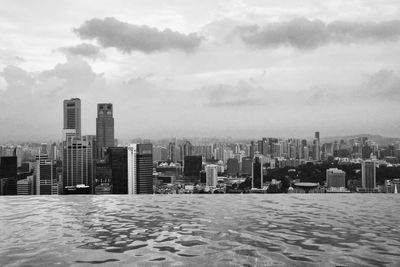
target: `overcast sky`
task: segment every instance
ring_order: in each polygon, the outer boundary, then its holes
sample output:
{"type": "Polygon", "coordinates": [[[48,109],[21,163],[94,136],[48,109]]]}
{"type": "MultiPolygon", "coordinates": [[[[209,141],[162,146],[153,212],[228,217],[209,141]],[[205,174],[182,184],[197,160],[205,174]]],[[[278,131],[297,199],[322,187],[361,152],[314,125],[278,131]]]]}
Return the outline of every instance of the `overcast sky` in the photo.
{"type": "Polygon", "coordinates": [[[82,98],[82,134],[95,134],[96,103],[109,102],[114,103],[115,134],[117,138],[152,138],[193,136],[242,137],[280,136],[287,137],[307,137],[319,130],[322,136],[331,136],[364,133],[400,136],[400,4],[398,0],[289,1],[285,0],[267,1],[262,0],[240,1],[216,0],[188,1],[142,1],[0,0],[0,141],[61,139],[62,125],[62,100],[74,97],[82,98]]]}

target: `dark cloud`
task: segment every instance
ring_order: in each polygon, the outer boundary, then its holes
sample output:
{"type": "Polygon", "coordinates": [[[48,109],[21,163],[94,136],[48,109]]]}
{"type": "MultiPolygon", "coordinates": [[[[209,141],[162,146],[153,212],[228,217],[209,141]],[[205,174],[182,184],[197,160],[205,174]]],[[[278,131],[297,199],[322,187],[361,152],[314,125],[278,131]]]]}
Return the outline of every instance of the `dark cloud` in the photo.
{"type": "Polygon", "coordinates": [[[135,25],[119,21],[114,18],[107,18],[101,19],[95,18],[85,22],[78,28],[74,29],[74,32],[78,34],[82,39],[95,39],[102,47],[114,47],[125,53],[129,53],[133,51],[141,51],[146,53],[150,53],[158,51],[164,51],[172,49],[177,49],[187,52],[191,52],[199,46],[203,38],[195,33],[192,33],[187,35],[167,29],[162,31],[145,25],[135,25]]]}
{"type": "Polygon", "coordinates": [[[335,21],[328,23],[318,20],[311,20],[303,18],[299,18],[284,22],[269,23],[263,26],[254,25],[240,26],[235,29],[235,34],[247,44],[260,47],[270,47],[282,45],[287,45],[302,49],[312,49],[328,43],[349,43],[372,42],[392,41],[397,40],[400,36],[400,20],[395,20],[379,22],[357,22],[335,21]]]}
{"type": "Polygon", "coordinates": [[[97,46],[91,44],[85,43],[84,43],[74,46],[63,47],[59,48],[60,51],[68,55],[77,55],[84,56],[90,58],[95,58],[99,55],[100,51],[100,48],[97,46]]]}

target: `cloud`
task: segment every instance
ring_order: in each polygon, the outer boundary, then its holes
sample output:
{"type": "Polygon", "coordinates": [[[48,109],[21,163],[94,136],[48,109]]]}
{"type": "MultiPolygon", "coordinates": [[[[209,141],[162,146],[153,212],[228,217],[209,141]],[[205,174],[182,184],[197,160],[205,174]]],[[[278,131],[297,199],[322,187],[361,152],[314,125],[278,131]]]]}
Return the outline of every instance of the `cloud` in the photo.
{"type": "Polygon", "coordinates": [[[306,50],[316,48],[329,43],[340,43],[344,44],[349,43],[379,42],[388,41],[395,41],[399,39],[400,35],[400,20],[395,20],[379,22],[371,22],[373,21],[361,22],[335,21],[327,23],[318,19],[314,20],[310,20],[305,18],[298,18],[284,22],[276,22],[267,24],[262,26],[252,25],[239,26],[234,31],[237,36],[245,43],[252,46],[261,47],[273,47],[282,45],[286,45],[306,50]]]}
{"type": "Polygon", "coordinates": [[[217,84],[205,86],[200,89],[201,94],[206,100],[206,105],[213,107],[224,107],[229,106],[233,107],[242,106],[249,106],[260,105],[265,103],[267,99],[265,97],[267,93],[265,89],[259,86],[251,84],[251,83],[245,80],[239,80],[236,85],[222,84],[217,84]]]}
{"type": "Polygon", "coordinates": [[[99,55],[100,51],[100,48],[97,46],[91,44],[85,43],[83,43],[75,46],[71,46],[63,47],[59,48],[59,50],[67,55],[77,55],[84,56],[90,58],[95,58],[99,55]]]}
{"type": "Polygon", "coordinates": [[[94,101],[99,101],[107,92],[107,87],[105,84],[105,80],[102,75],[94,72],[89,64],[80,57],[74,56],[68,56],[65,62],[57,64],[52,68],[46,70],[31,72],[19,67],[8,65],[0,73],[0,106],[7,107],[7,112],[0,113],[0,121],[8,126],[8,131],[1,137],[9,140],[28,137],[32,139],[36,139],[54,138],[54,133],[59,133],[62,127],[60,119],[62,116],[62,100],[74,97],[80,97],[92,105],[84,105],[82,114],[85,118],[95,107],[94,101]],[[6,87],[6,91],[1,89],[2,85],[6,87]],[[30,131],[21,131],[22,128],[30,131]]]}
{"type": "Polygon", "coordinates": [[[370,75],[366,76],[366,80],[364,85],[362,89],[363,89],[364,93],[372,97],[384,100],[393,101],[397,102],[400,98],[400,76],[396,74],[393,70],[386,69],[382,69],[377,72],[370,75]]]}
{"type": "Polygon", "coordinates": [[[118,21],[117,19],[109,17],[109,18],[100,19],[96,18],[84,22],[79,28],[75,28],[74,31],[77,35],[83,39],[95,39],[103,47],[114,47],[125,53],[129,53],[133,51],[140,51],[146,53],[150,53],[175,49],[187,52],[192,52],[200,45],[203,39],[197,33],[185,34],[167,29],[161,31],[156,28],[154,28],[144,25],[135,25],[118,21]]]}

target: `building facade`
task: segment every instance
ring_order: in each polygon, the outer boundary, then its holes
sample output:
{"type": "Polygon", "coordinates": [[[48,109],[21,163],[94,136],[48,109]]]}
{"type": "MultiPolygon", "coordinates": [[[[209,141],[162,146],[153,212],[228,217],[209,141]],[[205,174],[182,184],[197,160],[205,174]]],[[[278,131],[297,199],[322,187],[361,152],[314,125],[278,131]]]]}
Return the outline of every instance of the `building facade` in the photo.
{"type": "Polygon", "coordinates": [[[342,187],[346,187],[345,178],[346,173],[343,171],[339,169],[335,168],[331,168],[326,170],[326,184],[327,188],[333,187],[338,188],[342,187]]]}
{"type": "Polygon", "coordinates": [[[68,130],[75,130],[75,136],[76,138],[80,138],[81,134],[81,100],[78,98],[73,98],[69,100],[64,100],[64,125],[63,129],[68,130]]]}
{"type": "Polygon", "coordinates": [[[211,164],[205,166],[206,178],[206,185],[208,186],[215,187],[217,184],[218,172],[217,165],[211,164]]]}
{"type": "Polygon", "coordinates": [[[362,180],[362,188],[368,192],[373,192],[376,187],[376,162],[372,160],[366,160],[361,162],[362,180]]]}
{"type": "Polygon", "coordinates": [[[260,154],[256,154],[253,160],[252,171],[252,188],[259,188],[259,189],[263,188],[263,170],[262,157],[260,154]]]}
{"type": "Polygon", "coordinates": [[[113,109],[113,105],[110,103],[101,103],[97,105],[96,131],[97,153],[97,159],[103,159],[105,154],[106,148],[114,146],[114,126],[113,109]]]}
{"type": "Polygon", "coordinates": [[[75,187],[79,185],[89,186],[89,191],[93,193],[94,177],[93,154],[92,150],[92,146],[91,142],[72,139],[63,142],[63,166],[62,170],[63,176],[63,187],[65,193],[66,187],[75,187]]]}

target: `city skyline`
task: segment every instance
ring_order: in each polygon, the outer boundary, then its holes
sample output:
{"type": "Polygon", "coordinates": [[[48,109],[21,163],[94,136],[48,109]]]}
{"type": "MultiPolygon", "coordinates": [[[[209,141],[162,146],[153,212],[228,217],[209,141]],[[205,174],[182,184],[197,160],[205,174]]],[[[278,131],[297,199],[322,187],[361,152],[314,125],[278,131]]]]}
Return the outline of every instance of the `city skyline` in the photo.
{"type": "Polygon", "coordinates": [[[46,4],[44,9],[29,1],[2,1],[8,7],[0,11],[2,45],[0,51],[0,104],[5,111],[0,113],[1,132],[0,141],[19,140],[56,140],[60,138],[61,101],[76,97],[82,100],[82,134],[95,134],[95,129],[96,103],[114,103],[116,138],[148,137],[153,138],[195,136],[230,136],[237,138],[263,136],[292,136],[307,137],[317,129],[332,136],[368,133],[389,136],[400,136],[398,104],[400,80],[400,67],[396,55],[400,53],[400,12],[399,5],[392,1],[369,2],[347,1],[301,1],[233,1],[215,1],[175,3],[152,1],[147,3],[114,1],[88,2],[69,1],[46,4]],[[27,113],[26,106],[34,112],[27,113]]]}

